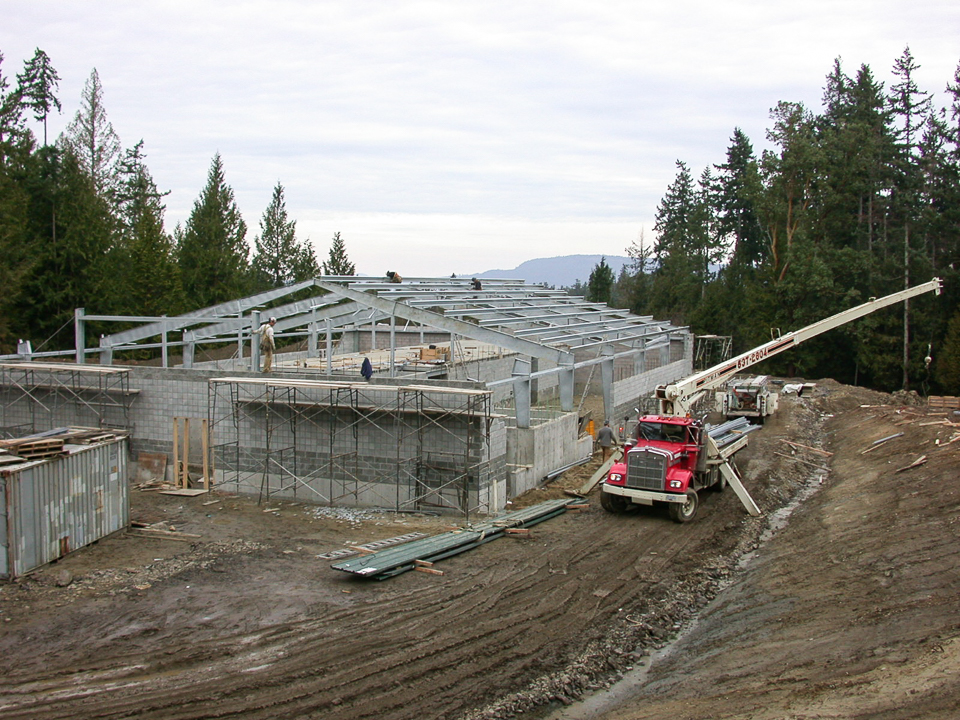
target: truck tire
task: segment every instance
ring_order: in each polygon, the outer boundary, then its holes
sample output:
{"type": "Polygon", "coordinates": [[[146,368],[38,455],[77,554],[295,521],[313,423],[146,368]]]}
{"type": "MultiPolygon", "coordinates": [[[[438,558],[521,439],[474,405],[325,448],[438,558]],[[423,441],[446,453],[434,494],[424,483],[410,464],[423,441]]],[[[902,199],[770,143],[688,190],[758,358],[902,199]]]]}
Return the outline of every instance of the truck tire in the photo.
{"type": "Polygon", "coordinates": [[[686,490],[686,503],[670,503],[669,508],[669,513],[672,520],[679,523],[684,523],[689,522],[695,518],[699,504],[699,500],[697,494],[694,490],[686,490]]]}
{"type": "Polygon", "coordinates": [[[712,479],[711,489],[716,492],[721,492],[726,488],[727,484],[726,478],[717,466],[714,466],[711,472],[711,481],[712,479]]]}
{"type": "Polygon", "coordinates": [[[629,504],[628,500],[622,496],[601,491],[600,498],[601,507],[606,511],[611,513],[618,514],[625,512],[629,504]]]}

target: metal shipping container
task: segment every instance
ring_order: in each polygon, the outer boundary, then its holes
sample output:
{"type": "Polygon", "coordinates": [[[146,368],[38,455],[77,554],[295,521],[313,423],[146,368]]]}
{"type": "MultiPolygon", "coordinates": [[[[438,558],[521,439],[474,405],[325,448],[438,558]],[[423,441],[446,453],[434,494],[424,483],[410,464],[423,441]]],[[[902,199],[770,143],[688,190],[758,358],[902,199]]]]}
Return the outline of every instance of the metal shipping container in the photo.
{"type": "Polygon", "coordinates": [[[27,462],[0,469],[0,578],[12,579],[65,555],[127,526],[129,521],[129,488],[127,478],[127,438],[121,438],[88,446],[65,446],[70,452],[64,456],[27,462]]]}

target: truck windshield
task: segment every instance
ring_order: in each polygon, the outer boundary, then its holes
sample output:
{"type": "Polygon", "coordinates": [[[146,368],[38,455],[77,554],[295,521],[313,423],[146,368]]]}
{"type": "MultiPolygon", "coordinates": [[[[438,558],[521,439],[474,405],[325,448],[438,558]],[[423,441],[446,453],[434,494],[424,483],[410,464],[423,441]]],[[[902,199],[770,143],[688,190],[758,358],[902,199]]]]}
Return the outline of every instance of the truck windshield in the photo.
{"type": "Polygon", "coordinates": [[[655,422],[640,422],[637,426],[637,440],[658,441],[680,443],[686,443],[686,426],[655,422]]]}

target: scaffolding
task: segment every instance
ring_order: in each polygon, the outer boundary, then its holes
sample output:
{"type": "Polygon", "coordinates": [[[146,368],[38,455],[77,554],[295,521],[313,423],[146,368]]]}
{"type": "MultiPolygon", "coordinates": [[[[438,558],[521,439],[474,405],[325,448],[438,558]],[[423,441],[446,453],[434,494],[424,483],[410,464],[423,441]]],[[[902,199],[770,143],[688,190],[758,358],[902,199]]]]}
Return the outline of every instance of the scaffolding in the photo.
{"type": "Polygon", "coordinates": [[[483,491],[491,481],[490,463],[491,391],[481,389],[412,385],[401,386],[272,378],[219,378],[208,381],[208,410],[214,460],[222,484],[240,492],[257,494],[262,503],[272,498],[301,499],[321,504],[388,508],[397,511],[447,510],[469,515],[485,507],[483,491]]]}
{"type": "Polygon", "coordinates": [[[699,371],[713,366],[730,358],[732,350],[732,336],[702,335],[695,337],[694,370],[699,371]]]}
{"type": "Polygon", "coordinates": [[[140,390],[130,390],[129,372],[127,368],[54,363],[24,362],[0,364],[0,394],[2,398],[0,430],[7,438],[68,425],[113,429],[132,430],[129,411],[140,390]]]}

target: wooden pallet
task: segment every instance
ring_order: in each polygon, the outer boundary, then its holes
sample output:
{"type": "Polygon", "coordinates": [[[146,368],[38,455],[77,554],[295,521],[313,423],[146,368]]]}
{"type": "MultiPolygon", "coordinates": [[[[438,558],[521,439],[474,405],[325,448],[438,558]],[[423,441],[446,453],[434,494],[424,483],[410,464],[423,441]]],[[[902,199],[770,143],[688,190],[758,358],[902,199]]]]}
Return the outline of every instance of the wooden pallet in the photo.
{"type": "Polygon", "coordinates": [[[952,396],[930,396],[928,399],[928,405],[931,409],[942,410],[960,410],[960,397],[952,396]]]}
{"type": "Polygon", "coordinates": [[[18,456],[27,460],[31,460],[57,456],[63,453],[64,440],[58,438],[46,438],[44,439],[15,441],[7,445],[6,449],[10,452],[18,456]]]}

